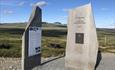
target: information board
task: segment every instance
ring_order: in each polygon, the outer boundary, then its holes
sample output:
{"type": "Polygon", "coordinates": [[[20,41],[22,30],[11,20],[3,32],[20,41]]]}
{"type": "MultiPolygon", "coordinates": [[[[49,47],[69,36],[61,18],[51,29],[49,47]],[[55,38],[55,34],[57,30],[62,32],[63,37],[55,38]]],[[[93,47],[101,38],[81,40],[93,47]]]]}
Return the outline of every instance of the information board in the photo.
{"type": "Polygon", "coordinates": [[[30,27],[29,30],[29,43],[28,56],[31,56],[41,53],[41,27],[30,27]]]}

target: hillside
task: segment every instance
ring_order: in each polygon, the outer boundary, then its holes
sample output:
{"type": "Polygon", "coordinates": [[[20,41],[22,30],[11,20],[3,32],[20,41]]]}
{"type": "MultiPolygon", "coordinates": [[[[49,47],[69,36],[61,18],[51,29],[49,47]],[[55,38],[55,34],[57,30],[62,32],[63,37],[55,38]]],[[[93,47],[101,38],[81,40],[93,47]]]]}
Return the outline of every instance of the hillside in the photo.
{"type": "MultiPolygon", "coordinates": [[[[43,28],[42,33],[42,56],[45,57],[55,56],[64,54],[66,43],[67,30],[67,26],[65,25],[50,24],[52,23],[48,24],[42,24],[42,30],[43,28]],[[50,48],[51,44],[57,44],[61,46],[62,48],[59,49],[55,48],[50,48]]],[[[8,48],[0,48],[0,56],[9,57],[21,57],[21,41],[22,35],[24,31],[24,29],[26,26],[26,24],[24,23],[13,23],[11,24],[1,24],[0,27],[0,47],[10,47],[8,48]]],[[[108,52],[115,53],[115,32],[114,32],[115,30],[113,29],[97,28],[98,42],[99,40],[100,50],[103,52],[108,52]]]]}
{"type": "MultiPolygon", "coordinates": [[[[25,28],[27,24],[28,23],[0,23],[0,28],[25,28]]],[[[55,27],[53,28],[58,27],[58,28],[61,27],[65,28],[66,26],[67,25],[58,24],[48,23],[44,23],[43,21],[42,26],[43,27],[48,27],[46,28],[51,27],[55,27]]]]}

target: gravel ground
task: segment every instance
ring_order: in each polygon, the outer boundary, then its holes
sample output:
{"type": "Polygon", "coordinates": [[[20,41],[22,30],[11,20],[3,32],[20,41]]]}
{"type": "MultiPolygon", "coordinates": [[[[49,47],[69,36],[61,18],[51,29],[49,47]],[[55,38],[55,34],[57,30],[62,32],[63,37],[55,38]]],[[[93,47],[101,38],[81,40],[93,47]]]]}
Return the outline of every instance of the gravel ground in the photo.
{"type": "Polygon", "coordinates": [[[21,70],[21,59],[19,58],[2,58],[1,56],[0,61],[0,70],[21,70]]]}
{"type": "MultiPolygon", "coordinates": [[[[54,57],[50,58],[45,59],[47,58],[42,58],[42,63],[44,63],[44,64],[33,69],[34,70],[65,70],[64,65],[64,57],[56,59],[57,57],[56,58],[54,57]],[[54,59],[55,58],[55,60],[51,60],[54,59]],[[49,62],[46,62],[47,61],[49,62]]],[[[21,70],[21,59],[19,58],[0,58],[0,70],[21,70]]],[[[95,70],[115,70],[115,54],[107,53],[103,53],[102,55],[102,59],[97,69],[95,70]]]]}
{"type": "Polygon", "coordinates": [[[115,54],[107,53],[106,54],[102,54],[102,59],[97,69],[98,70],[115,70],[115,54]]]}

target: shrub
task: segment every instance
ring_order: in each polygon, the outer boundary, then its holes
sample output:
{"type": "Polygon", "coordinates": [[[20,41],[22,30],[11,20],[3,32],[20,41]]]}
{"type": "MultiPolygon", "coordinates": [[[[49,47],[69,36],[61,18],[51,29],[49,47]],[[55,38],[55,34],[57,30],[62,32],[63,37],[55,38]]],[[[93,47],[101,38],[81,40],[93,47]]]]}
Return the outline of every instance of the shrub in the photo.
{"type": "Polygon", "coordinates": [[[11,47],[11,45],[6,43],[2,43],[1,45],[0,43],[0,49],[10,49],[11,47]]]}

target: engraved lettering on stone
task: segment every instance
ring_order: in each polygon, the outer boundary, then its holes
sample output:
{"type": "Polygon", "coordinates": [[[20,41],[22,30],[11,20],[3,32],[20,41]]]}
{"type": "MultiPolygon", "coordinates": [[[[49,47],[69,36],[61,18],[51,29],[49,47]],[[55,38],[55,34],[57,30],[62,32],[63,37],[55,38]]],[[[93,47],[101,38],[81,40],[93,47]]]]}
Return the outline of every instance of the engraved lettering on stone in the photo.
{"type": "Polygon", "coordinates": [[[85,17],[75,17],[75,20],[74,24],[85,24],[85,17]]]}

